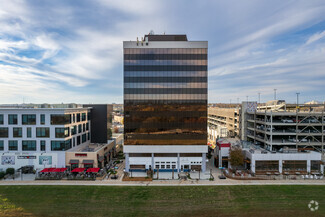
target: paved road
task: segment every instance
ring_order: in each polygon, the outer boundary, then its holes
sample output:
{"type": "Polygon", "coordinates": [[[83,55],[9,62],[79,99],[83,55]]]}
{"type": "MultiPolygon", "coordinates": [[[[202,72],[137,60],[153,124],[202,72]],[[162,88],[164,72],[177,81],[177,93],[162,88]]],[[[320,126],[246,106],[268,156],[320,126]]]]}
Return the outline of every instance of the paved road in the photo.
{"type": "Polygon", "coordinates": [[[219,186],[230,185],[325,185],[325,180],[248,180],[243,181],[241,180],[230,180],[232,179],[220,180],[218,179],[214,181],[202,180],[199,181],[195,180],[186,180],[188,181],[180,180],[155,180],[151,182],[123,182],[119,180],[114,180],[92,181],[32,181],[0,181],[0,185],[86,185],[93,186],[91,185],[106,186],[216,186],[221,185],[219,186]]]}

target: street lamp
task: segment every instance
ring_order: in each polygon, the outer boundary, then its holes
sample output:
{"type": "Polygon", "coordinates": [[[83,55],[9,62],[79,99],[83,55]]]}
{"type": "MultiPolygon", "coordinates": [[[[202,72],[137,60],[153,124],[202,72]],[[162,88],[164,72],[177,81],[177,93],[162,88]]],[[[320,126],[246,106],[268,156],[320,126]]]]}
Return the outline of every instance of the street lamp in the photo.
{"type": "Polygon", "coordinates": [[[299,111],[299,94],[301,93],[298,92],[296,93],[297,97],[297,111],[299,111]]]}
{"type": "Polygon", "coordinates": [[[274,100],[276,100],[276,93],[277,89],[274,89],[274,100]]]}
{"type": "Polygon", "coordinates": [[[258,94],[258,101],[260,105],[260,97],[261,93],[259,91],[258,94]]]}

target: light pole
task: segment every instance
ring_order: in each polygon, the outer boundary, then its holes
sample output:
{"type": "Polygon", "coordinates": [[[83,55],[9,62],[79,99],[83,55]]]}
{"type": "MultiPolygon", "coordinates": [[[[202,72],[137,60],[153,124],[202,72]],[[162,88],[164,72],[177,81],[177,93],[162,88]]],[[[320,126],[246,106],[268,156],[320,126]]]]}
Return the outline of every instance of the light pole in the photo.
{"type": "Polygon", "coordinates": [[[299,111],[299,94],[301,93],[298,92],[296,93],[297,97],[297,111],[299,111]]]}
{"type": "Polygon", "coordinates": [[[260,97],[261,93],[259,91],[258,94],[258,101],[260,105],[260,97]]]}
{"type": "Polygon", "coordinates": [[[277,89],[274,89],[274,100],[276,100],[276,93],[277,89]]]}

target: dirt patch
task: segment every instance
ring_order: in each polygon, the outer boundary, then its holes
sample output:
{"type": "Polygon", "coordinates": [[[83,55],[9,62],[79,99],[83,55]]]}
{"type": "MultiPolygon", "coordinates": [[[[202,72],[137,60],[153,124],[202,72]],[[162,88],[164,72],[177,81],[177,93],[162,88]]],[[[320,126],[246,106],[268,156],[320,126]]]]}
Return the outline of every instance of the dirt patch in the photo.
{"type": "Polygon", "coordinates": [[[122,179],[122,181],[152,181],[152,178],[144,177],[125,177],[125,175],[122,179]]]}
{"type": "Polygon", "coordinates": [[[12,203],[6,198],[1,195],[0,196],[0,216],[3,217],[19,217],[21,216],[26,217],[24,216],[29,217],[34,216],[30,213],[25,212],[23,208],[19,207],[18,207],[12,203]]]}

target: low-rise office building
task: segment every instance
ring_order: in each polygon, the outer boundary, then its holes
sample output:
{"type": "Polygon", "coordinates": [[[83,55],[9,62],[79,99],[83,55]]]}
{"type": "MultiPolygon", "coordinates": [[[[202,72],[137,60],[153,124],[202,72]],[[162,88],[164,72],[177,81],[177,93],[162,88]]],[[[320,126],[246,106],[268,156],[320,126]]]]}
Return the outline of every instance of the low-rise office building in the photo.
{"type": "Polygon", "coordinates": [[[65,167],[65,151],[82,144],[88,144],[90,141],[90,118],[89,113],[91,108],[0,108],[0,152],[1,160],[0,169],[5,169],[9,167],[17,169],[23,166],[29,165],[33,165],[35,169],[47,167],[65,167]]]}
{"type": "Polygon", "coordinates": [[[66,152],[65,165],[66,163],[67,168],[72,170],[76,168],[104,168],[105,165],[110,163],[112,160],[116,155],[116,144],[114,140],[108,140],[107,143],[102,143],[104,144],[97,143],[83,144],[79,146],[75,147],[71,149],[66,152]]]}
{"type": "Polygon", "coordinates": [[[263,175],[267,174],[272,175],[276,174],[291,175],[316,174],[322,174],[324,171],[324,167],[321,160],[321,153],[313,151],[309,151],[299,152],[295,149],[286,149],[281,152],[273,152],[263,149],[249,148],[251,149],[244,149],[246,159],[245,163],[250,171],[254,174],[259,175],[263,175]]]}

